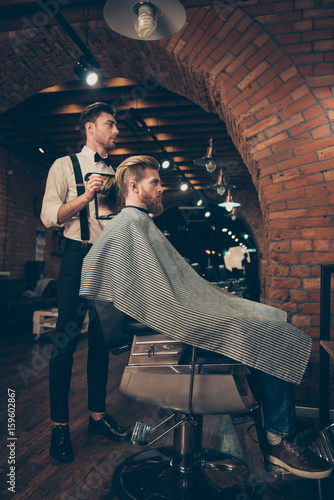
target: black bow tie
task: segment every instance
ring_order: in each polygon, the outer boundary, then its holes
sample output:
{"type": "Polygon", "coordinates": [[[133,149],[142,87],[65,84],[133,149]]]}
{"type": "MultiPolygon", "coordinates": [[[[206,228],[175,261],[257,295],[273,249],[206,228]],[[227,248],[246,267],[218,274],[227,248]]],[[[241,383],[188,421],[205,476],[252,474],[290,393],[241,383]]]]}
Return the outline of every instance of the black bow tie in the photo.
{"type": "Polygon", "coordinates": [[[100,161],[103,161],[106,165],[110,167],[111,165],[111,159],[107,156],[106,158],[102,158],[99,154],[100,153],[95,153],[94,160],[95,164],[96,163],[100,161]]]}

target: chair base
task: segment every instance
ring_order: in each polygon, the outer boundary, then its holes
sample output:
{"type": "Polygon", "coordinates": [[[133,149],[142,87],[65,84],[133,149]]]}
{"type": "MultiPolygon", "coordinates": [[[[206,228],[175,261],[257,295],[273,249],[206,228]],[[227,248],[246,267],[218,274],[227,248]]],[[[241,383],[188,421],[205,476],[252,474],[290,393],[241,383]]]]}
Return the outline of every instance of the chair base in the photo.
{"type": "Polygon", "coordinates": [[[113,485],[116,493],[123,500],[222,500],[251,499],[255,498],[242,482],[249,478],[249,471],[245,463],[233,456],[228,454],[212,450],[203,449],[201,453],[202,459],[201,466],[189,471],[183,471],[178,467],[173,467],[173,459],[174,451],[173,447],[147,449],[128,458],[116,470],[113,477],[113,485]]]}

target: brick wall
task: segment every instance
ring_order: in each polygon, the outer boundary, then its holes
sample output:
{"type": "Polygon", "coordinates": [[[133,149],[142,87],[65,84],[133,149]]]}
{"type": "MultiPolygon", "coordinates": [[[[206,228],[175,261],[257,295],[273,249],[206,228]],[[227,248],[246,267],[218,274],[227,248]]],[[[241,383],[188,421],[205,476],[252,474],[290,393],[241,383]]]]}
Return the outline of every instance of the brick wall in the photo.
{"type": "MultiPolygon", "coordinates": [[[[48,168],[37,162],[30,161],[16,154],[0,147],[0,194],[1,198],[0,211],[0,270],[9,271],[11,278],[25,278],[25,261],[35,261],[35,254],[36,232],[38,227],[43,227],[42,223],[35,214],[44,191],[44,184],[48,168]]],[[[56,256],[51,255],[52,231],[44,229],[46,242],[44,257],[46,264],[46,276],[57,278],[60,258],[56,256]]]]}

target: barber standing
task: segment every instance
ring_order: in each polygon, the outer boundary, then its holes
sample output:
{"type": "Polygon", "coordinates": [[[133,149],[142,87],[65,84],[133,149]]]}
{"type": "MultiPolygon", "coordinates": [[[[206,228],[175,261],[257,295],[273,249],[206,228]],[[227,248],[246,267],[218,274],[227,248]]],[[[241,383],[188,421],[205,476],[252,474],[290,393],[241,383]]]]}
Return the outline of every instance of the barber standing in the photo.
{"type": "MultiPolygon", "coordinates": [[[[58,345],[54,344],[50,358],[49,377],[51,419],[52,421],[50,454],[54,459],[65,462],[73,460],[73,452],[70,439],[68,398],[72,373],[73,355],[76,349],[87,307],[86,301],[79,297],[79,293],[82,262],[92,245],[104,228],[104,222],[95,218],[94,193],[103,186],[103,179],[100,174],[115,174],[106,151],[115,147],[118,132],[114,110],[109,104],[98,102],[88,106],[81,114],[79,122],[80,132],[85,141],[85,145],[79,154],[58,158],[51,167],[48,176],[40,218],[46,227],[64,227],[65,249],[58,278],[58,317],[54,339],[58,345]],[[93,172],[86,181],[84,177],[93,172]]],[[[89,322],[88,341],[89,345],[87,366],[89,422],[88,433],[102,434],[113,440],[124,441],[129,439],[130,432],[121,427],[106,411],[105,405],[109,355],[103,339],[89,322]]]]}

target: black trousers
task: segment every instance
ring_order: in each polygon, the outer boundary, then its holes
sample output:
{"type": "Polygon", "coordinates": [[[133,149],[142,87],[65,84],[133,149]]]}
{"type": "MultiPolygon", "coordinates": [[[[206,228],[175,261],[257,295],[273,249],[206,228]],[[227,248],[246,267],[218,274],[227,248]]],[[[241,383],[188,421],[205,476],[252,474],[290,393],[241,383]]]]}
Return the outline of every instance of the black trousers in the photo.
{"type": "MultiPolygon", "coordinates": [[[[49,373],[50,406],[51,414],[51,420],[60,423],[65,423],[69,421],[69,414],[68,399],[72,373],[73,357],[80,335],[81,329],[88,307],[86,301],[79,297],[80,280],[83,260],[90,248],[81,246],[80,242],[67,239],[58,279],[58,318],[55,333],[53,337],[53,346],[50,358],[49,373]]],[[[88,398],[88,410],[95,412],[105,412],[106,384],[107,386],[109,354],[102,336],[96,327],[95,319],[90,315],[88,334],[88,340],[89,346],[87,364],[88,398]]]]}

